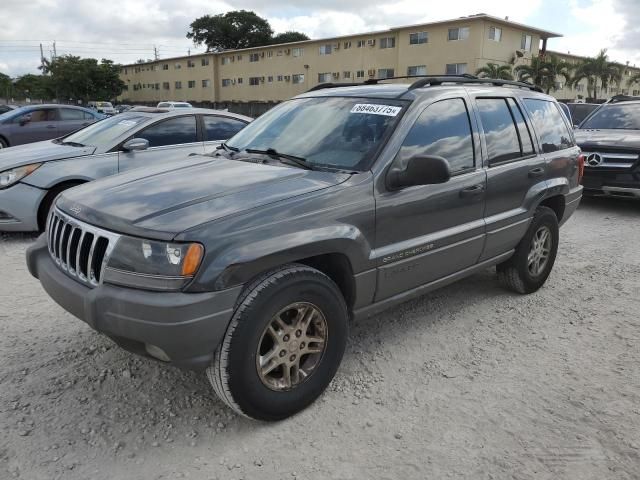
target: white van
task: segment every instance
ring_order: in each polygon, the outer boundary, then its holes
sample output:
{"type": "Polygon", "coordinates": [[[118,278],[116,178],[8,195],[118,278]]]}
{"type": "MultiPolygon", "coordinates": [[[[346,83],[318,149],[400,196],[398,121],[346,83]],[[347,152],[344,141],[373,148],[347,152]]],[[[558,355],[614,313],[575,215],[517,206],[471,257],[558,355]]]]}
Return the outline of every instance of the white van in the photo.
{"type": "Polygon", "coordinates": [[[87,103],[87,107],[105,115],[115,115],[117,112],[113,106],[110,102],[98,101],[91,101],[87,103]]]}

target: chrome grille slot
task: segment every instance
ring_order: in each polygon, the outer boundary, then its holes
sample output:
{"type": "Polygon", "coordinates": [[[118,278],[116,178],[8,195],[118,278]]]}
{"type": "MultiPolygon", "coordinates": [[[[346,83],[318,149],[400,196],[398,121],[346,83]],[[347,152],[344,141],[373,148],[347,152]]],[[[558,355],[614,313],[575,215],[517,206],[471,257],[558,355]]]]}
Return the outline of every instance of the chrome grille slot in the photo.
{"type": "Polygon", "coordinates": [[[103,271],[109,255],[117,242],[119,235],[93,226],[77,220],[56,209],[51,212],[48,220],[47,235],[49,252],[56,264],[68,275],[89,286],[94,287],[101,283],[103,271]]]}

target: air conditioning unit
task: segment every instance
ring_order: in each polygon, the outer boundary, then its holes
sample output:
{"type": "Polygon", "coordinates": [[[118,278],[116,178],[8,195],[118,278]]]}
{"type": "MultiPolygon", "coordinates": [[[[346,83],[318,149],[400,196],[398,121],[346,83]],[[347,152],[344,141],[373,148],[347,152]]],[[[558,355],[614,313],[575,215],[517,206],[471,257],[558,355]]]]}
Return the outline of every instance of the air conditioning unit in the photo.
{"type": "Polygon", "coordinates": [[[233,86],[234,85],[236,84],[236,80],[234,79],[233,78],[231,82],[233,86]]]}
{"type": "Polygon", "coordinates": [[[371,39],[367,40],[367,45],[370,46],[375,46],[375,39],[371,39]]]}
{"type": "Polygon", "coordinates": [[[284,50],[285,54],[288,55],[291,53],[291,50],[288,48],[284,50]]]}
{"type": "Polygon", "coordinates": [[[369,69],[368,72],[368,76],[371,77],[375,77],[375,69],[369,69]]]}
{"type": "Polygon", "coordinates": [[[284,80],[288,82],[288,80],[289,82],[291,77],[289,75],[285,75],[284,78],[284,80]]]}

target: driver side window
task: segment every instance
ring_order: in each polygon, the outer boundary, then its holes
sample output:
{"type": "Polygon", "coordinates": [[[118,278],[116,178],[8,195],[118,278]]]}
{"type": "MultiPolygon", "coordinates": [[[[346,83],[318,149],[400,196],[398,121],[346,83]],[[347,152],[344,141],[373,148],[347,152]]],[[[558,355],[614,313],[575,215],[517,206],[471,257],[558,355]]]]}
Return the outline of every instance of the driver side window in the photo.
{"type": "Polygon", "coordinates": [[[453,175],[473,169],[475,165],[473,140],[468,111],[464,100],[460,98],[439,101],[430,105],[422,112],[409,132],[400,149],[399,154],[402,159],[417,156],[439,156],[444,158],[449,162],[451,174],[453,175]]]}
{"type": "Polygon", "coordinates": [[[136,134],[136,138],[143,138],[149,140],[149,147],[155,147],[171,145],[176,145],[197,142],[196,120],[194,115],[190,115],[170,119],[157,123],[136,134]]]}

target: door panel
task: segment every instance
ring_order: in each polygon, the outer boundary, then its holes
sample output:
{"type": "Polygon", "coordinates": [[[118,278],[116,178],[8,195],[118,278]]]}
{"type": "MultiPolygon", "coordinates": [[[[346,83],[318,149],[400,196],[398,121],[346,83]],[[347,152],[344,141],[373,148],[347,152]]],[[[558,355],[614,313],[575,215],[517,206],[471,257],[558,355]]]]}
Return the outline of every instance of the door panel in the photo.
{"type": "Polygon", "coordinates": [[[375,255],[378,265],[378,284],[376,302],[452,274],[475,264],[478,260],[484,244],[485,226],[483,217],[485,201],[486,173],[482,168],[476,168],[474,137],[465,99],[453,98],[433,103],[425,108],[409,131],[393,163],[398,166],[405,164],[407,159],[430,155],[441,156],[447,160],[453,175],[447,183],[417,186],[394,191],[381,191],[376,193],[376,246],[375,255]]]}
{"type": "Polygon", "coordinates": [[[16,145],[40,141],[58,137],[57,119],[55,109],[36,109],[26,113],[31,116],[31,120],[23,125],[14,122],[13,126],[12,145],[16,145]]]}
{"type": "Polygon", "coordinates": [[[181,159],[187,158],[189,154],[193,153],[200,154],[204,153],[204,147],[202,142],[151,148],[143,151],[119,152],[119,157],[118,168],[120,173],[131,169],[143,167],[147,165],[155,165],[181,159]]]}

